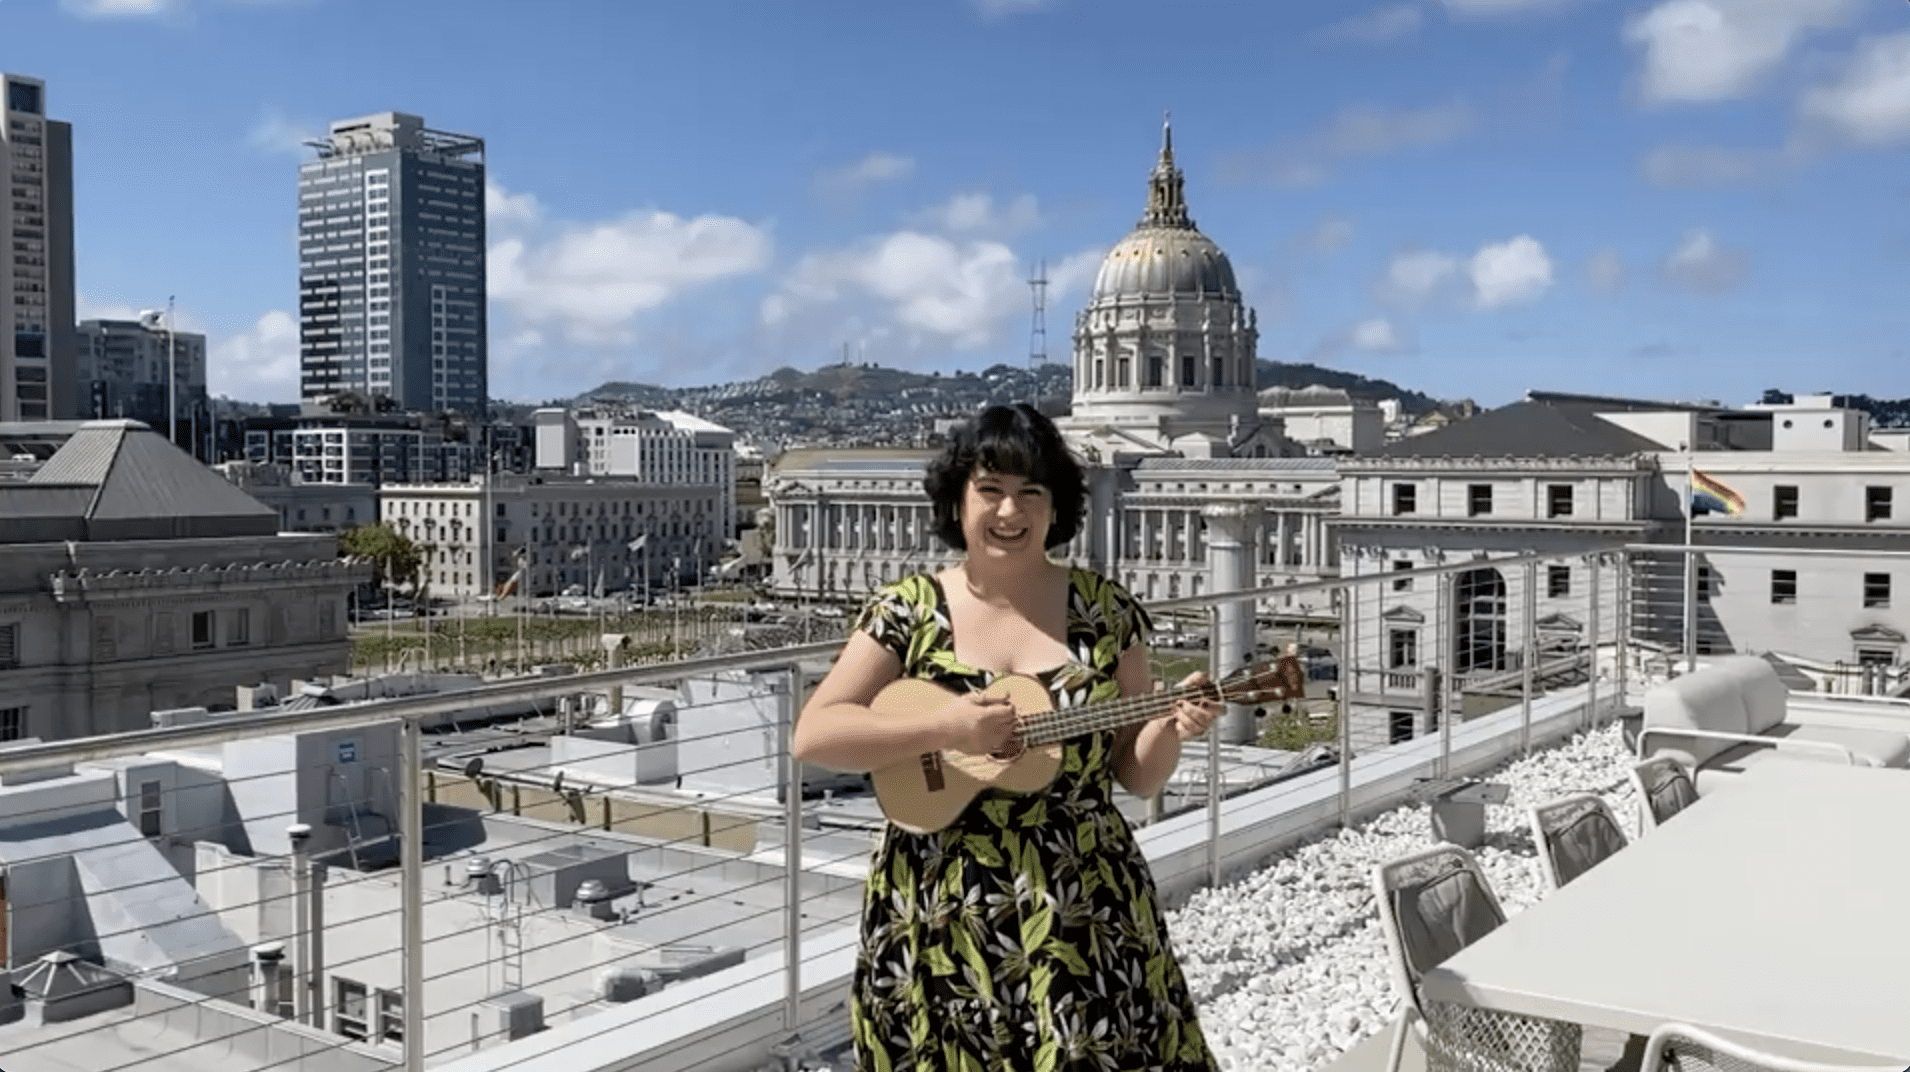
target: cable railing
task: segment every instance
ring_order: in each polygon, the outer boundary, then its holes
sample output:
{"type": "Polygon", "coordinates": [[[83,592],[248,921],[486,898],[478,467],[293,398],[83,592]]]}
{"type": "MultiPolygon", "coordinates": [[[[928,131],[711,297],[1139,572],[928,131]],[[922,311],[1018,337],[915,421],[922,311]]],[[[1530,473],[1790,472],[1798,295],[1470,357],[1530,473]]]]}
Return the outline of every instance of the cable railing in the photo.
{"type": "MultiPolygon", "coordinates": [[[[866,863],[885,820],[864,779],[807,769],[787,751],[793,716],[840,646],[829,642],[490,682],[462,690],[292,711],[266,708],[123,735],[0,749],[0,850],[13,981],[78,961],[94,979],[92,1005],[26,988],[36,1025],[0,1030],[0,1067],[84,1052],[87,1067],[128,1069],[163,1061],[257,1069],[584,1069],[638,1068],[654,1036],[642,1023],[675,994],[711,993],[669,1013],[682,1030],[722,1022],[733,1036],[677,1063],[716,1072],[788,1062],[846,1040],[843,994],[866,863]],[[529,710],[522,732],[457,719],[461,712],[529,710]],[[141,1038],[122,1053],[96,1053],[105,1022],[141,1038]]],[[[1386,553],[1347,557],[1342,578],[1151,603],[1157,622],[1179,617],[1195,646],[1156,649],[1151,666],[1167,685],[1198,667],[1220,679],[1249,660],[1295,653],[1306,670],[1306,694],[1278,704],[1231,705],[1153,801],[1121,800],[1167,899],[1227,882],[1296,839],[1429,792],[1618,715],[1651,680],[1684,671],[1707,639],[1743,634],[1732,605],[1683,602],[1683,549],[1610,547],[1583,554],[1505,554],[1403,568],[1386,553]]],[[[1762,577],[1707,547],[1725,584],[1749,586],[1762,577]]]]}

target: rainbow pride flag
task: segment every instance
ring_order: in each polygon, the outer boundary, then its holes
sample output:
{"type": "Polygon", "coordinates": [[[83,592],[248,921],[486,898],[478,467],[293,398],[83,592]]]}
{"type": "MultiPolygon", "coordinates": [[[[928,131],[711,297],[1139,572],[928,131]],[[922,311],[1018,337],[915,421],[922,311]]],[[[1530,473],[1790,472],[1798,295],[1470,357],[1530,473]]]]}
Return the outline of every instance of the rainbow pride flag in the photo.
{"type": "Polygon", "coordinates": [[[1693,513],[1722,513],[1730,515],[1742,514],[1747,502],[1742,494],[1694,467],[1691,471],[1691,497],[1690,508],[1693,513]]]}

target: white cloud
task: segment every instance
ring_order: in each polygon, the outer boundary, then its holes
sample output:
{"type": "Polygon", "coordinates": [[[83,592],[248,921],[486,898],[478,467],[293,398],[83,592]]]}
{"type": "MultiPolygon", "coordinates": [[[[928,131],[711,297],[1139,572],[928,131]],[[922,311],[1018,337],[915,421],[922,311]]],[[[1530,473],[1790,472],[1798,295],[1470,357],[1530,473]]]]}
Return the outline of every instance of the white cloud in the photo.
{"type": "Polygon", "coordinates": [[[1356,228],[1353,220],[1338,216],[1328,216],[1319,221],[1314,227],[1296,237],[1295,245],[1304,252],[1320,254],[1335,252],[1349,244],[1354,236],[1356,228]]]}
{"type": "Polygon", "coordinates": [[[1716,101],[1744,96],[1756,90],[1788,57],[1794,47],[1809,33],[1841,26],[1857,15],[1857,0],[1665,0],[1649,10],[1626,21],[1625,40],[1644,52],[1640,88],[1643,99],[1651,103],[1716,101]]]}
{"type": "Polygon", "coordinates": [[[1326,181],[1334,164],[1354,158],[1383,156],[1404,149],[1434,146],[1457,138],[1471,127],[1475,118],[1472,108],[1459,100],[1440,105],[1393,110],[1364,106],[1347,106],[1313,134],[1255,153],[1241,154],[1229,160],[1225,169],[1234,175],[1259,174],[1287,186],[1311,186],[1326,181]]]}
{"type": "Polygon", "coordinates": [[[1599,293],[1616,293],[1624,288],[1627,278],[1627,267],[1622,257],[1614,251],[1605,249],[1594,252],[1586,262],[1585,269],[1588,284],[1599,293]]]}
{"type": "Polygon", "coordinates": [[[1309,360],[1318,362],[1331,360],[1348,352],[1375,354],[1400,354],[1410,352],[1416,348],[1413,340],[1389,318],[1374,317],[1365,319],[1330,333],[1317,341],[1308,353],[1309,360]]]}
{"type": "Polygon", "coordinates": [[[1808,122],[1815,123],[1854,143],[1875,147],[1898,145],[1910,137],[1910,32],[1868,38],[1862,41],[1836,82],[1808,90],[1799,103],[1799,114],[1808,122]]]}
{"type": "Polygon", "coordinates": [[[1543,294],[1553,283],[1553,266],[1541,243],[1529,236],[1521,235],[1501,243],[1484,246],[1475,253],[1470,262],[1469,273],[1478,307],[1488,309],[1529,301],[1543,294]]]}
{"type": "Polygon", "coordinates": [[[927,213],[927,220],[941,230],[956,232],[973,232],[997,234],[1011,234],[1029,229],[1042,222],[1038,201],[1033,194],[1022,194],[1002,204],[988,193],[963,193],[927,213]]]}
{"type": "Polygon", "coordinates": [[[1053,6],[1052,0],[971,0],[975,9],[985,17],[998,18],[1044,10],[1053,6]]]}
{"type": "MultiPolygon", "coordinates": [[[[964,239],[910,230],[893,233],[853,247],[810,254],[797,263],[777,292],[762,301],[760,319],[767,328],[786,329],[803,319],[829,317],[836,339],[845,333],[871,337],[888,327],[901,345],[919,348],[945,346],[972,351],[1001,341],[1012,328],[1026,326],[1031,304],[1026,260],[1005,244],[991,239],[964,239]]],[[[1099,266],[1101,250],[1079,252],[1047,267],[1049,304],[1084,287],[1099,266]]]]}
{"type": "Polygon", "coordinates": [[[297,321],[289,312],[274,310],[264,314],[247,331],[220,339],[209,340],[207,368],[209,394],[250,401],[296,401],[299,396],[299,330],[297,321]]]}
{"type": "Polygon", "coordinates": [[[315,124],[291,118],[274,109],[268,109],[248,133],[248,144],[255,150],[266,153],[302,155],[306,152],[305,142],[323,136],[324,131],[315,124]]]}
{"type": "Polygon", "coordinates": [[[1462,298],[1473,307],[1484,310],[1530,301],[1544,293],[1554,282],[1554,267],[1541,242],[1523,234],[1502,242],[1482,245],[1467,259],[1435,250],[1408,250],[1395,254],[1373,289],[1382,302],[1399,308],[1414,309],[1462,298]]]}
{"type": "Polygon", "coordinates": [[[542,206],[533,194],[513,194],[502,186],[487,178],[484,191],[484,200],[487,229],[506,228],[519,225],[536,224],[543,216],[542,206]]]}
{"type": "Polygon", "coordinates": [[[84,18],[125,18],[148,17],[167,13],[182,6],[182,0],[61,0],[61,8],[71,14],[84,18]]]}
{"type": "Polygon", "coordinates": [[[1458,258],[1436,251],[1412,250],[1395,254],[1376,288],[1381,299],[1390,304],[1413,308],[1429,304],[1457,279],[1460,271],[1458,258]]]}
{"type": "Polygon", "coordinates": [[[1649,182],[1662,187],[1702,187],[1752,182],[1775,175],[1803,161],[1803,143],[1792,142],[1782,149],[1751,149],[1708,146],[1671,145],[1658,147],[1645,155],[1640,162],[1641,171],[1649,182]]]}
{"type": "Polygon", "coordinates": [[[772,242],[768,232],[737,218],[709,215],[689,219],[660,211],[639,211],[601,223],[568,227],[546,240],[512,236],[490,246],[487,268],[489,293],[522,327],[548,326],[569,341],[599,346],[629,341],[634,317],[698,286],[763,270],[771,258],[772,242]]]}
{"type": "Polygon", "coordinates": [[[1407,349],[1408,345],[1390,320],[1383,318],[1373,318],[1356,323],[1349,332],[1349,342],[1352,347],[1363,351],[1379,353],[1395,353],[1407,349]]]}
{"type": "Polygon", "coordinates": [[[899,180],[911,174],[915,167],[914,158],[879,150],[873,151],[854,163],[829,171],[818,177],[817,186],[822,192],[843,195],[852,194],[871,185],[899,180]]]}
{"type": "Polygon", "coordinates": [[[1751,257],[1746,251],[1722,247],[1707,230],[1695,229],[1688,232],[1662,262],[1660,268],[1662,276],[1671,283],[1696,293],[1715,294],[1735,289],[1747,279],[1751,268],[1751,257]]]}
{"type": "Polygon", "coordinates": [[[1411,36],[1419,30],[1424,20],[1422,4],[1409,1],[1391,3],[1333,23],[1322,31],[1321,36],[1331,40],[1343,40],[1370,43],[1380,43],[1411,36]]]}

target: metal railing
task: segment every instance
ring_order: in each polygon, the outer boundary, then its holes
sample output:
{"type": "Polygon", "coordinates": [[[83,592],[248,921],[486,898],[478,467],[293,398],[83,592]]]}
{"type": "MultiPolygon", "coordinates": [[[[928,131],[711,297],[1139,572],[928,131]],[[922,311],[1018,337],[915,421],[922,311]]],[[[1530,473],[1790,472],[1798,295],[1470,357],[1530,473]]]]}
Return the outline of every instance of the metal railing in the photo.
{"type": "MultiPolygon", "coordinates": [[[[130,1018],[175,1026],[118,1068],[169,1055],[251,1054],[247,1068],[487,1068],[635,1068],[648,1039],[617,1006],[727,989],[724,972],[760,979],[773,963],[780,995],[732,1039],[712,1030],[681,1066],[737,1070],[841,1036],[839,1002],[818,1013],[814,988],[840,986],[841,959],[817,961],[807,946],[836,950],[859,916],[862,873],[883,820],[859,781],[804,768],[788,751],[794,712],[840,646],[835,641],[564,675],[507,679],[460,692],[297,711],[257,711],[115,737],[23,745],[0,751],[0,805],[16,983],[53,953],[74,952],[135,993],[130,1018]],[[556,1025],[542,1036],[514,1018],[536,998],[556,1025]],[[615,1039],[614,1057],[582,1057],[590,1038],[615,1039]],[[517,708],[531,717],[484,723],[470,713],[517,708]],[[121,864],[67,880],[108,855],[121,864]],[[151,912],[180,910],[160,927],[151,912]]],[[[1590,553],[1505,555],[1395,569],[1391,561],[1350,559],[1352,577],[1158,602],[1149,611],[1206,616],[1206,652],[1156,651],[1158,673],[1177,676],[1198,665],[1220,679],[1249,657],[1302,648],[1309,692],[1289,705],[1231,709],[1153,803],[1122,799],[1168,896],[1223,882],[1324,823],[1344,825],[1423,793],[1423,779],[1453,780],[1613,717],[1682,630],[1656,573],[1664,548],[1611,548],[1590,553]],[[1332,604],[1333,626],[1295,608],[1332,604]]],[[[100,1037],[83,1017],[0,1040],[0,1066],[24,1051],[95,1044],[100,1037]]],[[[697,1022],[690,1005],[673,1005],[673,1023],[697,1022]]]]}

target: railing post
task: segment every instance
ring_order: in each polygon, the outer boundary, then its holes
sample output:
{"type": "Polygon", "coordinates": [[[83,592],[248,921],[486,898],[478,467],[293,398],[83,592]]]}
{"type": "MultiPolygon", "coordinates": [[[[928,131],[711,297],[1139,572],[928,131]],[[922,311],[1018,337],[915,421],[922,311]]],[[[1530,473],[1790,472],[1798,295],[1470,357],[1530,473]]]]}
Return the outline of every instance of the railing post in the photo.
{"type": "Polygon", "coordinates": [[[423,1072],[425,1049],[424,1028],[423,899],[423,819],[421,719],[412,716],[401,721],[399,762],[402,773],[402,799],[400,803],[400,837],[403,1000],[402,1004],[404,1072],[423,1072]]]}
{"type": "Polygon", "coordinates": [[[794,1034],[799,1028],[801,992],[800,941],[803,856],[802,847],[802,765],[793,752],[794,728],[803,704],[804,683],[800,663],[791,662],[788,667],[788,711],[783,742],[785,793],[785,931],[786,983],[784,1017],[786,1030],[794,1034]]]}
{"type": "Polygon", "coordinates": [[[1629,639],[1632,629],[1632,608],[1633,560],[1631,551],[1621,551],[1616,561],[1615,606],[1615,658],[1616,664],[1615,681],[1616,705],[1620,712],[1629,707],[1629,639]]]}
{"type": "Polygon", "coordinates": [[[1537,563],[1529,560],[1522,569],[1523,588],[1521,614],[1522,619],[1521,696],[1520,746],[1522,755],[1529,756],[1531,744],[1531,717],[1534,682],[1534,668],[1537,660],[1535,623],[1537,563]]]}
{"type": "Polygon", "coordinates": [[[1453,685],[1456,642],[1455,629],[1454,574],[1442,573],[1436,579],[1436,611],[1434,636],[1437,644],[1438,674],[1436,693],[1440,713],[1439,726],[1441,741],[1435,776],[1442,779],[1449,777],[1452,740],[1452,724],[1457,715],[1452,701],[1455,693],[1453,685]]]}
{"type": "Polygon", "coordinates": [[[1584,723],[1586,732],[1595,729],[1599,723],[1598,699],[1599,649],[1599,627],[1601,604],[1601,574],[1600,565],[1604,555],[1600,552],[1588,556],[1588,582],[1590,591],[1586,640],[1589,663],[1587,698],[1584,723]]]}
{"type": "Polygon", "coordinates": [[[1697,592],[1696,552],[1688,545],[1683,552],[1683,577],[1682,616],[1683,620],[1682,641],[1686,673],[1694,673],[1696,668],[1697,628],[1696,618],[1697,592]]]}
{"type": "Polygon", "coordinates": [[[1340,788],[1338,805],[1339,821],[1342,828],[1350,826],[1352,740],[1350,720],[1350,684],[1354,677],[1355,638],[1353,625],[1357,609],[1356,600],[1357,586],[1357,582],[1340,589],[1339,648],[1336,717],[1338,723],[1340,788]]]}
{"type": "MultiPolygon", "coordinates": [[[[1208,805],[1208,839],[1207,850],[1211,888],[1218,889],[1221,885],[1220,829],[1221,825],[1221,719],[1217,718],[1210,726],[1206,734],[1208,742],[1208,768],[1207,783],[1208,805]]],[[[1219,641],[1222,618],[1219,604],[1209,606],[1209,630],[1210,677],[1218,682],[1226,672],[1221,664],[1222,646],[1219,641]]]]}

